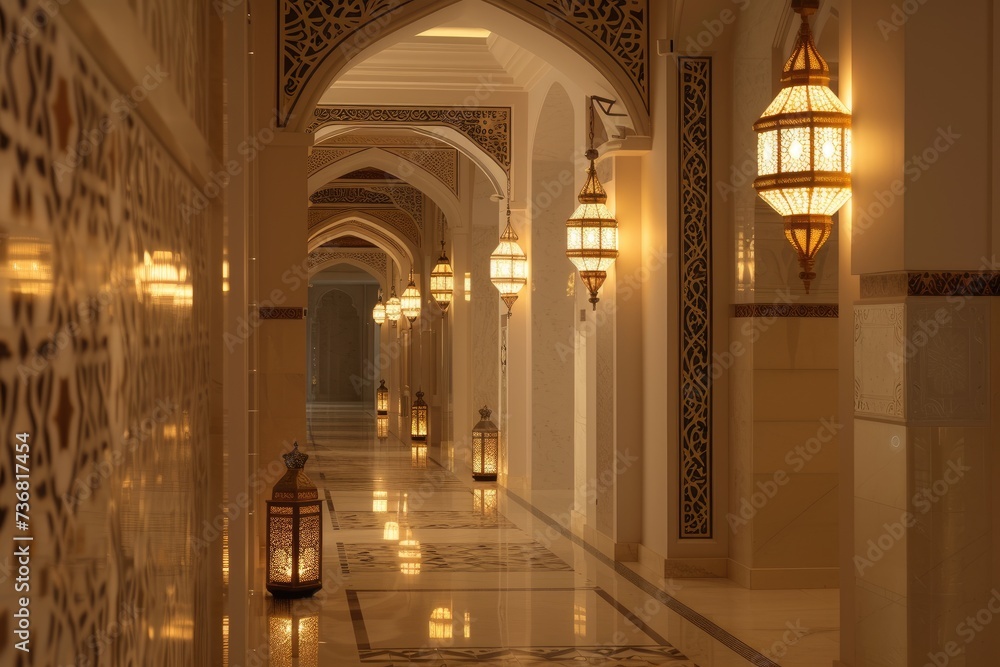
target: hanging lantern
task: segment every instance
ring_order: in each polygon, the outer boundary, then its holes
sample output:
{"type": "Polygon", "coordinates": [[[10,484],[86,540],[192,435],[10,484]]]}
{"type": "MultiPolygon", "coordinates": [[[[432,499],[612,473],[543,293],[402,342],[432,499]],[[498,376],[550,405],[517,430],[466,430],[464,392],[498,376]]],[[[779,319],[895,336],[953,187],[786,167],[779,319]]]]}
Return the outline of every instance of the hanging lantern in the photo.
{"type": "Polygon", "coordinates": [[[317,489],[303,470],[309,456],[300,452],[296,441],[293,451],[283,455],[287,471],[274,487],[271,500],[266,502],[267,510],[267,589],[276,597],[303,597],[311,595],[321,588],[322,540],[322,524],[321,507],[317,489]]]}
{"type": "Polygon", "coordinates": [[[385,306],[386,312],[386,318],[394,327],[402,314],[401,303],[400,299],[396,296],[394,284],[391,288],[390,298],[386,302],[385,306]]]}
{"type": "Polygon", "coordinates": [[[801,27],[791,56],[784,66],[781,91],[754,126],[758,136],[758,176],[753,185],[762,198],[785,219],[785,235],[797,253],[802,270],[799,275],[808,294],[812,279],[816,278],[814,267],[817,254],[832,233],[832,217],[851,197],[851,113],[829,87],[830,67],[818,52],[807,19],[818,8],[819,0],[793,0],[792,7],[802,18],[801,27]]]}
{"type": "Polygon", "coordinates": [[[408,319],[411,324],[419,317],[421,308],[421,295],[414,282],[411,268],[409,280],[409,283],[401,298],[401,313],[408,319]]]}
{"type": "Polygon", "coordinates": [[[386,311],[386,307],[382,300],[382,292],[380,288],[378,295],[378,300],[372,311],[373,320],[380,326],[386,321],[387,316],[386,311]]]}
{"type": "Polygon", "coordinates": [[[497,427],[491,420],[492,411],[486,405],[479,411],[481,419],[472,430],[473,479],[477,481],[496,481],[498,468],[499,440],[499,431],[497,427]]]}
{"type": "Polygon", "coordinates": [[[595,161],[599,155],[594,146],[594,97],[590,101],[590,147],[585,154],[590,163],[586,182],[578,197],[579,206],[567,222],[567,256],[579,271],[581,279],[587,288],[594,311],[599,300],[598,293],[607,276],[607,272],[618,258],[618,222],[606,205],[607,195],[597,175],[595,161]]]}
{"type": "Polygon", "coordinates": [[[423,400],[424,394],[421,389],[416,394],[416,400],[413,402],[411,410],[411,440],[420,441],[426,440],[428,424],[428,404],[423,400]]]}
{"type": "Polygon", "coordinates": [[[316,667],[319,663],[318,658],[319,646],[319,613],[298,613],[289,600],[273,600],[268,616],[268,630],[269,664],[273,667],[316,667]]]}
{"type": "Polygon", "coordinates": [[[500,293],[501,297],[508,308],[508,316],[511,316],[511,309],[521,289],[527,284],[528,266],[527,258],[523,250],[517,242],[518,237],[511,227],[510,194],[510,179],[508,174],[507,195],[507,222],[504,230],[500,237],[500,243],[490,256],[490,273],[491,281],[500,293]]]}
{"type": "Polygon", "coordinates": [[[445,243],[443,239],[441,242],[441,255],[430,276],[430,286],[431,294],[438,304],[441,309],[443,314],[447,311],[453,299],[454,283],[454,274],[448,257],[445,250],[445,243]]]}

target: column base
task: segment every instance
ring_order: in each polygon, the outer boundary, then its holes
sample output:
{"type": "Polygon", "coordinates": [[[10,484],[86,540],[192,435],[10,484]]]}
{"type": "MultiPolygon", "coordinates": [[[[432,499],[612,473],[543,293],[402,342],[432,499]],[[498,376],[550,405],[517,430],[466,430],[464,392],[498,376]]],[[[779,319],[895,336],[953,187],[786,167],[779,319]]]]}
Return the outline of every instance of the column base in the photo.
{"type": "Polygon", "coordinates": [[[728,563],[728,577],[732,580],[745,588],[756,590],[815,589],[839,588],[839,568],[749,568],[730,559],[728,563]]]}
{"type": "Polygon", "coordinates": [[[642,545],[639,545],[639,562],[643,567],[660,576],[671,578],[727,578],[727,558],[668,558],[642,545]]]}

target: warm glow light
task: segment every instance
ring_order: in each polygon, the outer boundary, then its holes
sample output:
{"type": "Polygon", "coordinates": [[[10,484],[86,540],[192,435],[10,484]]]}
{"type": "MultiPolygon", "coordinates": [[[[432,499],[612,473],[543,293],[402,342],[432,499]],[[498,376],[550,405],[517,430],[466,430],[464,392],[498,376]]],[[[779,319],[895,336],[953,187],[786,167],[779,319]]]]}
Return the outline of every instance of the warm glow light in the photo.
{"type": "Polygon", "coordinates": [[[391,324],[395,325],[402,313],[401,304],[400,300],[395,293],[395,288],[394,284],[391,288],[390,298],[385,303],[386,318],[391,324]]]}
{"type": "Polygon", "coordinates": [[[400,300],[401,313],[412,323],[419,317],[421,308],[421,295],[414,282],[413,275],[411,269],[409,283],[400,300]]]}
{"type": "Polygon", "coordinates": [[[400,571],[406,575],[415,575],[420,573],[421,567],[421,557],[420,542],[409,537],[408,539],[400,540],[398,544],[398,556],[400,560],[400,571]]]}
{"type": "Polygon", "coordinates": [[[782,77],[783,88],[753,127],[758,134],[758,176],[753,185],[761,197],[785,219],[785,237],[795,249],[802,269],[800,275],[807,293],[816,274],[813,269],[817,255],[832,233],[832,218],[851,197],[851,113],[830,88],[830,68],[816,48],[807,19],[816,9],[793,4],[794,9],[802,15],[802,23],[792,55],[785,64],[782,77]]]}
{"type": "Polygon", "coordinates": [[[477,488],[473,490],[473,509],[475,513],[485,516],[495,516],[497,509],[497,488],[477,488]]]}
{"type": "Polygon", "coordinates": [[[308,456],[299,451],[296,442],[293,450],[283,455],[287,471],[274,487],[271,500],[266,501],[267,511],[267,589],[276,597],[299,597],[310,595],[321,588],[322,534],[322,514],[317,488],[303,471],[308,456]]]}
{"type": "Polygon", "coordinates": [[[387,317],[386,306],[382,300],[381,289],[378,294],[378,300],[374,307],[373,306],[372,316],[375,323],[381,326],[385,322],[387,317]]]}
{"type": "Polygon", "coordinates": [[[471,638],[471,613],[467,611],[464,612],[463,627],[463,637],[467,639],[471,638]]]}
{"type": "Polygon", "coordinates": [[[464,286],[465,298],[466,302],[471,301],[472,289],[472,280],[470,272],[466,272],[464,279],[464,286]]]}
{"type": "Polygon", "coordinates": [[[389,422],[388,416],[384,414],[379,414],[376,418],[376,434],[378,439],[387,439],[389,434],[388,430],[389,422]]]}
{"type": "Polygon", "coordinates": [[[453,299],[454,285],[454,274],[448,257],[445,251],[445,245],[443,240],[441,244],[442,248],[441,255],[431,274],[430,281],[430,288],[431,294],[443,312],[447,311],[453,299]]]}
{"type": "Polygon", "coordinates": [[[383,490],[373,490],[372,511],[378,513],[383,513],[388,511],[388,492],[383,490]]]}
{"type": "Polygon", "coordinates": [[[230,273],[230,267],[228,259],[223,261],[222,269],[223,285],[223,292],[227,292],[230,291],[230,285],[229,281],[230,273]]]}
{"type": "Polygon", "coordinates": [[[429,639],[453,639],[453,624],[452,609],[440,607],[434,609],[431,614],[429,624],[429,639]]]}
{"type": "Polygon", "coordinates": [[[421,32],[416,36],[420,37],[459,38],[486,39],[492,34],[490,30],[481,28],[461,27],[448,27],[440,26],[421,32]]]}
{"type": "Polygon", "coordinates": [[[411,447],[411,467],[416,468],[427,468],[427,445],[415,445],[411,447]]]}
{"type": "Polygon", "coordinates": [[[144,255],[142,264],[136,266],[136,277],[144,295],[148,296],[153,304],[189,307],[193,302],[193,291],[187,266],[180,254],[167,251],[155,251],[151,254],[147,251],[144,255]]]}
{"type": "Polygon", "coordinates": [[[19,294],[29,296],[43,296],[51,293],[53,281],[52,266],[52,245],[37,238],[22,236],[9,236],[4,244],[0,244],[0,249],[6,248],[6,276],[11,282],[14,291],[19,294]]]}
{"type": "Polygon", "coordinates": [[[500,293],[501,297],[508,308],[509,313],[521,290],[527,285],[528,269],[528,263],[526,255],[517,242],[518,237],[512,228],[509,221],[500,238],[500,242],[491,255],[490,262],[490,271],[491,281],[500,293]]]}
{"type": "Polygon", "coordinates": [[[399,524],[394,521],[385,522],[383,536],[383,540],[388,541],[399,541],[399,524]]]}
{"type": "Polygon", "coordinates": [[[423,400],[424,394],[421,389],[416,394],[416,399],[413,403],[411,410],[411,440],[418,441],[422,441],[426,440],[428,432],[428,404],[423,400]]]}
{"type": "Polygon", "coordinates": [[[607,195],[596,173],[595,162],[597,151],[592,149],[586,154],[590,161],[587,180],[578,198],[579,206],[567,222],[567,255],[576,267],[590,294],[590,301],[595,309],[599,300],[598,293],[607,276],[607,272],[618,258],[618,222],[606,205],[607,195]]]}
{"type": "Polygon", "coordinates": [[[380,384],[376,391],[376,409],[379,414],[387,414],[388,410],[389,392],[384,380],[380,380],[380,384]]]}
{"type": "Polygon", "coordinates": [[[580,637],[587,637],[587,620],[586,607],[578,604],[574,604],[574,635],[580,637]]]}

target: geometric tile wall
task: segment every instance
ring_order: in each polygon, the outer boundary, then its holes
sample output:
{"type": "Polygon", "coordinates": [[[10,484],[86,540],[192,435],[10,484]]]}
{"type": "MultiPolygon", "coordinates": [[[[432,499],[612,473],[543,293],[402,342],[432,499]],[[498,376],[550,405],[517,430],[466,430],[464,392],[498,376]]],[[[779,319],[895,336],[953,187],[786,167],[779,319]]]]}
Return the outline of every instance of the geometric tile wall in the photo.
{"type": "MultiPolygon", "coordinates": [[[[143,92],[114,90],[83,44],[57,14],[30,28],[20,0],[0,0],[0,221],[0,436],[4,445],[0,465],[0,659],[1,665],[202,665],[203,638],[210,587],[202,531],[208,516],[206,462],[208,444],[209,324],[208,220],[187,208],[200,189],[175,162],[133,110],[143,92]],[[30,507],[26,532],[16,525],[14,438],[20,431],[30,433],[30,507]],[[30,536],[30,591],[14,593],[13,536],[30,536]],[[31,654],[15,649],[12,618],[20,596],[30,596],[31,654]]],[[[200,105],[185,72],[186,103],[200,105]]]]}

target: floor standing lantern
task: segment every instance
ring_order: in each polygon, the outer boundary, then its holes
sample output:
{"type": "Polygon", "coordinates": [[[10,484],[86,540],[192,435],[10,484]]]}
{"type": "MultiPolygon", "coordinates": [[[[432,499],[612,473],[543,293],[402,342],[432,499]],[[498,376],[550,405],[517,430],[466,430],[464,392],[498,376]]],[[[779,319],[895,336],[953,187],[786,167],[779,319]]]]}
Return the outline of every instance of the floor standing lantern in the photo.
{"type": "Polygon", "coordinates": [[[473,470],[473,479],[477,481],[496,481],[498,468],[499,442],[499,429],[491,420],[492,411],[485,405],[479,412],[482,419],[474,426],[472,434],[473,470]]]}
{"type": "Polygon", "coordinates": [[[802,18],[801,27],[791,56],[785,64],[781,79],[782,89],[754,126],[758,136],[758,176],[753,185],[761,197],[785,219],[785,236],[796,251],[802,271],[799,275],[807,293],[816,275],[814,268],[817,255],[832,233],[832,217],[851,197],[851,113],[829,87],[832,72],[815,45],[808,18],[818,10],[819,0],[793,0],[792,7],[802,18]]]}
{"type": "Polygon", "coordinates": [[[276,597],[309,597],[321,588],[322,540],[322,521],[321,506],[317,489],[303,470],[309,455],[301,453],[296,442],[292,451],[283,456],[287,471],[274,487],[271,500],[267,502],[267,589],[276,597]]]}
{"type": "Polygon", "coordinates": [[[377,437],[385,440],[388,436],[388,410],[389,392],[383,379],[381,381],[376,393],[377,425],[377,437]]]}
{"type": "Polygon", "coordinates": [[[427,436],[428,420],[428,406],[423,398],[425,393],[420,390],[416,393],[416,400],[413,402],[411,412],[411,440],[416,441],[425,441],[427,436]]]}

